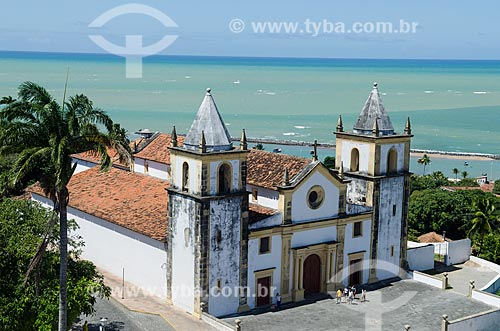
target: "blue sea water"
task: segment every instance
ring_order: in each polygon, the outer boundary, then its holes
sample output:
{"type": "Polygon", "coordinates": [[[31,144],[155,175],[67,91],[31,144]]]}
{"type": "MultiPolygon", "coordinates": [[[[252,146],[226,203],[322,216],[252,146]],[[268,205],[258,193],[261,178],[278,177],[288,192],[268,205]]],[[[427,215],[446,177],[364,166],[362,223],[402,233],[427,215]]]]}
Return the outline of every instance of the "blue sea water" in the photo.
{"type": "MultiPolygon", "coordinates": [[[[0,96],[15,95],[18,84],[27,80],[34,81],[46,87],[57,98],[61,100],[67,68],[70,72],[68,94],[84,93],[131,132],[143,128],[169,132],[174,124],[180,133],[187,131],[206,90],[209,86],[231,134],[238,137],[244,127],[249,137],[304,141],[335,142],[333,132],[339,114],[343,115],[345,128],[351,128],[375,81],[379,82],[379,89],[396,131],[402,131],[407,116],[411,117],[414,136],[412,148],[462,152],[474,152],[500,154],[500,61],[325,59],[199,57],[179,56],[155,56],[143,59],[143,79],[126,79],[124,59],[113,55],[89,54],[0,52],[0,96]]],[[[487,173],[500,177],[500,162],[474,161],[466,170],[472,175],[487,173]]],[[[452,167],[463,167],[463,162],[433,158],[432,170],[441,170],[450,176],[452,167]]],[[[299,148],[284,148],[285,152],[304,155],[309,153],[299,148]]],[[[418,173],[422,169],[412,161],[412,170],[418,173]]]]}

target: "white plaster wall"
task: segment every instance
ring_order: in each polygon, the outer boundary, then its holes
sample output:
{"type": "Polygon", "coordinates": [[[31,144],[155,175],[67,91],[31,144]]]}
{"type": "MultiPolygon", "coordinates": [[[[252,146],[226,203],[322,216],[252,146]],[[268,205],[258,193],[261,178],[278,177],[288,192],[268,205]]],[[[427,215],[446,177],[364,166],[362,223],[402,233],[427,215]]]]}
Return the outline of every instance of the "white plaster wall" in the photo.
{"type": "Polygon", "coordinates": [[[380,173],[383,175],[387,174],[387,169],[388,153],[391,148],[395,148],[397,152],[397,169],[398,171],[402,171],[404,167],[404,145],[405,144],[402,143],[398,144],[391,144],[381,145],[380,148],[381,157],[380,158],[380,173]]]}
{"type": "Polygon", "coordinates": [[[72,158],[72,164],[77,163],[77,166],[75,170],[74,174],[81,173],[79,172],[85,171],[97,165],[95,163],[82,160],[78,159],[72,158]]]}
{"type": "Polygon", "coordinates": [[[176,206],[172,212],[172,218],[173,222],[171,226],[173,238],[171,247],[172,255],[172,298],[173,304],[191,313],[194,311],[194,241],[194,224],[195,220],[191,215],[195,209],[195,205],[194,201],[187,199],[183,199],[178,196],[171,196],[170,199],[174,199],[171,203],[176,206]],[[185,237],[185,229],[190,229],[188,238],[185,237]]]}
{"type": "Polygon", "coordinates": [[[223,161],[210,162],[210,195],[217,195],[218,179],[218,174],[219,166],[223,163],[229,163],[231,166],[232,175],[231,186],[231,191],[237,190],[239,189],[240,173],[240,167],[239,160],[232,160],[228,161],[221,162],[223,161]]]}
{"type": "Polygon", "coordinates": [[[256,229],[268,227],[277,226],[281,225],[282,221],[282,213],[278,213],[274,215],[264,219],[256,223],[250,224],[248,228],[252,230],[256,229]]]}
{"type": "Polygon", "coordinates": [[[135,157],[134,162],[134,172],[139,173],[146,174],[144,165],[147,160],[148,166],[148,171],[147,175],[161,179],[166,180],[170,180],[169,170],[169,166],[166,164],[140,158],[135,157]]]}
{"type": "Polygon", "coordinates": [[[422,271],[432,269],[434,268],[434,247],[429,244],[428,245],[417,247],[411,248],[407,250],[407,260],[409,264],[409,268],[412,270],[422,271]]]}
{"type": "MultiPolygon", "coordinates": [[[[92,261],[96,265],[121,279],[123,270],[125,268],[125,280],[139,287],[145,292],[155,295],[164,299],[166,298],[166,251],[163,243],[138,233],[70,207],[68,207],[68,219],[75,219],[80,228],[74,234],[81,236],[85,242],[82,253],[82,258],[92,261]]],[[[33,193],[33,200],[41,202],[46,208],[52,208],[50,200],[33,193]]]]}
{"type": "Polygon", "coordinates": [[[281,249],[282,243],[280,235],[271,236],[271,252],[266,254],[259,254],[259,239],[251,239],[248,243],[248,284],[250,296],[248,299],[248,304],[250,308],[254,308],[256,303],[256,284],[255,271],[263,270],[273,268],[273,286],[277,290],[273,293],[270,294],[272,298],[280,288],[281,272],[281,249]]]}
{"type": "Polygon", "coordinates": [[[370,146],[368,143],[358,142],[343,140],[342,145],[341,160],[343,161],[344,171],[350,171],[350,164],[351,152],[353,148],[357,148],[359,152],[359,172],[364,173],[368,173],[369,159],[369,152],[370,146]]]}
{"type": "Polygon", "coordinates": [[[409,274],[411,274],[411,278],[415,281],[429,285],[437,288],[442,289],[443,283],[443,281],[434,277],[417,271],[414,271],[409,274]]]}
{"type": "Polygon", "coordinates": [[[389,177],[381,180],[380,187],[379,219],[378,230],[377,255],[377,259],[385,262],[383,269],[377,269],[377,279],[382,280],[398,276],[400,269],[400,248],[403,205],[403,193],[404,177],[389,177]],[[393,205],[396,205],[396,214],[393,216],[393,205]],[[391,246],[394,246],[394,255],[391,257],[391,246]]]}
{"type": "Polygon", "coordinates": [[[353,224],[351,223],[347,224],[345,230],[344,255],[344,266],[343,275],[344,285],[353,285],[348,283],[349,279],[349,254],[364,251],[363,257],[362,270],[362,283],[368,283],[369,274],[371,251],[370,247],[371,235],[371,219],[367,219],[362,222],[362,235],[358,237],[353,237],[353,224]]]}
{"type": "Polygon", "coordinates": [[[470,258],[471,247],[471,243],[470,239],[466,238],[466,239],[455,241],[449,242],[447,243],[448,247],[446,263],[448,265],[459,264],[468,261],[470,258]]]}
{"type": "Polygon", "coordinates": [[[236,313],[239,305],[240,255],[241,200],[246,198],[237,197],[228,199],[210,201],[210,238],[209,267],[209,289],[215,289],[210,291],[208,311],[211,315],[220,316],[236,313]],[[217,243],[217,230],[220,230],[222,239],[220,243],[217,243]],[[217,288],[219,278],[221,281],[222,293],[218,293],[217,288]]]}
{"type": "Polygon", "coordinates": [[[327,227],[316,229],[308,230],[296,232],[293,235],[291,239],[291,248],[303,247],[304,246],[317,244],[337,240],[337,230],[336,226],[327,227]]]}
{"type": "Polygon", "coordinates": [[[478,300],[491,306],[493,306],[497,308],[500,308],[500,296],[482,291],[474,290],[472,292],[472,299],[478,300]]]}
{"type": "Polygon", "coordinates": [[[469,317],[454,321],[451,321],[447,329],[449,331],[473,331],[498,330],[500,323],[500,310],[493,310],[487,312],[474,315],[469,317]]]}
{"type": "Polygon", "coordinates": [[[263,206],[275,209],[279,209],[278,208],[279,193],[276,191],[256,186],[250,185],[248,184],[246,189],[250,193],[249,198],[249,203],[256,203],[263,206]],[[251,193],[252,193],[253,189],[257,189],[258,197],[257,201],[254,200],[251,193]]]}
{"type": "Polygon", "coordinates": [[[315,171],[306,181],[302,183],[298,189],[292,194],[292,222],[296,223],[318,219],[322,219],[338,215],[339,191],[337,187],[328,179],[318,171],[315,171]],[[321,205],[316,209],[311,209],[308,204],[308,192],[314,185],[319,185],[325,190],[324,199],[321,205]]]}

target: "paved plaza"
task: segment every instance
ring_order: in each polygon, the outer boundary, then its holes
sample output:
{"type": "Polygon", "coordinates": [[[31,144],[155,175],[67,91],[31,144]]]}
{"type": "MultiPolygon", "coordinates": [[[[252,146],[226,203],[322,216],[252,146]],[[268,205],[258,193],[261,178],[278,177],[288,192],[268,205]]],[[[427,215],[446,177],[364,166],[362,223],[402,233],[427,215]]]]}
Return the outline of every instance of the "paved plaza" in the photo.
{"type": "MultiPolygon", "coordinates": [[[[336,300],[330,299],[325,299],[309,304],[289,308],[285,306],[282,310],[237,317],[242,320],[241,326],[244,331],[284,330],[288,331],[311,330],[346,330],[353,331],[384,330],[390,331],[405,330],[405,324],[411,325],[411,331],[439,331],[441,327],[442,315],[447,313],[450,321],[494,308],[478,301],[472,300],[461,294],[448,290],[444,291],[412,280],[396,280],[381,285],[381,288],[369,290],[367,294],[367,302],[360,302],[359,297],[352,306],[346,303],[336,304],[336,300]]],[[[225,319],[232,325],[236,317],[225,319]]]]}

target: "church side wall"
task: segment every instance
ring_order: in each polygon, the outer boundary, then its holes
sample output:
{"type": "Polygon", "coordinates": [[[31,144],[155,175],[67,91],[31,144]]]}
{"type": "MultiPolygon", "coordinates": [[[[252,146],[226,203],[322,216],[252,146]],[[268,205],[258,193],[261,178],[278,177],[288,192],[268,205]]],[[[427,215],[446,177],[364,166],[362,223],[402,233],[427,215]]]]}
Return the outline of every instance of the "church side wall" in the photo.
{"type": "Polygon", "coordinates": [[[345,232],[344,255],[344,268],[342,276],[344,280],[344,285],[354,285],[352,284],[348,284],[349,278],[349,258],[350,254],[357,253],[362,253],[363,264],[362,267],[362,283],[367,283],[369,276],[370,259],[371,229],[372,223],[370,219],[368,219],[362,222],[362,235],[357,237],[353,237],[353,224],[351,223],[346,225],[345,232]]]}
{"type": "Polygon", "coordinates": [[[171,204],[176,206],[172,211],[172,216],[170,220],[169,228],[172,232],[172,242],[170,247],[172,254],[172,300],[173,304],[191,313],[194,311],[194,286],[195,248],[195,235],[196,205],[195,201],[188,199],[184,199],[180,196],[176,195],[170,195],[168,199],[172,199],[171,204]]]}
{"type": "MultiPolygon", "coordinates": [[[[82,237],[85,243],[82,254],[82,258],[92,261],[95,265],[120,278],[122,277],[123,269],[125,269],[125,281],[132,283],[146,292],[162,298],[166,298],[166,271],[165,267],[166,255],[164,244],[156,240],[70,207],[68,207],[68,219],[74,219],[80,227],[74,234],[82,237]]],[[[33,200],[40,202],[47,208],[52,208],[52,203],[46,198],[33,194],[33,200]]],[[[126,296],[133,296],[133,293],[125,293],[126,296]]]]}
{"type": "Polygon", "coordinates": [[[399,275],[400,253],[401,255],[400,247],[403,205],[404,177],[390,177],[381,179],[380,186],[380,200],[378,232],[377,251],[377,259],[386,262],[387,267],[381,268],[377,268],[377,278],[381,280],[393,277],[399,275]]]}
{"type": "Polygon", "coordinates": [[[337,226],[328,227],[310,230],[297,232],[294,233],[291,239],[291,248],[295,248],[310,245],[337,240],[337,226]]]}
{"type": "Polygon", "coordinates": [[[214,200],[210,202],[210,222],[209,245],[210,249],[209,256],[209,294],[208,311],[211,315],[218,316],[226,315],[236,313],[239,305],[240,249],[241,199],[246,199],[246,196],[226,199],[214,200]],[[220,242],[218,241],[217,234],[219,229],[221,232],[220,242]],[[218,286],[220,281],[220,289],[218,286]]]}
{"type": "Polygon", "coordinates": [[[275,235],[271,237],[271,252],[264,254],[259,254],[259,239],[250,239],[248,245],[248,281],[249,293],[248,304],[251,309],[256,307],[256,281],[255,272],[273,268],[272,275],[272,285],[275,289],[271,294],[271,298],[279,291],[281,279],[281,251],[282,241],[280,235],[275,235]]]}
{"type": "Polygon", "coordinates": [[[276,191],[257,186],[252,185],[248,184],[246,188],[247,192],[249,192],[249,202],[254,203],[270,208],[277,209],[279,208],[278,203],[279,197],[279,193],[276,191]],[[257,201],[253,200],[252,193],[256,188],[258,196],[257,201]]]}
{"type": "Polygon", "coordinates": [[[134,172],[144,174],[164,180],[170,180],[169,169],[169,165],[161,163],[136,157],[134,160],[134,172]],[[148,167],[148,171],[146,174],[144,165],[147,160],[148,167]]]}

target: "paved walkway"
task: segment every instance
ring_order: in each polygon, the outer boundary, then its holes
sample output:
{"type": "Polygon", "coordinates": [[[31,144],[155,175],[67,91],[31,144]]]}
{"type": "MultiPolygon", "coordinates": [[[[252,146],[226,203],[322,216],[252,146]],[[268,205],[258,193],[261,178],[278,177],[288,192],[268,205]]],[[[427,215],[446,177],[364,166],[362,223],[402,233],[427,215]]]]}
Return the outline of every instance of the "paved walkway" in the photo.
{"type": "MultiPolygon", "coordinates": [[[[409,324],[412,331],[439,331],[441,327],[442,315],[447,314],[451,320],[490,310],[492,307],[449,290],[445,291],[411,280],[404,280],[387,283],[384,287],[368,291],[367,296],[368,302],[361,303],[358,299],[352,306],[346,303],[336,304],[336,300],[328,299],[321,300],[310,304],[266,313],[237,317],[242,320],[241,326],[243,331],[277,330],[290,331],[313,330],[317,331],[336,330],[363,331],[373,330],[404,331],[404,324],[409,324]]],[[[225,319],[232,325],[235,317],[225,319]]]]}
{"type": "MultiPolygon", "coordinates": [[[[135,286],[129,283],[125,283],[126,290],[124,299],[121,299],[122,291],[121,292],[122,284],[121,279],[99,268],[99,272],[104,275],[106,284],[112,288],[112,299],[123,306],[130,311],[149,314],[152,318],[161,317],[169,326],[164,330],[188,331],[201,330],[214,331],[215,329],[200,320],[177,308],[168,304],[158,297],[146,294],[141,291],[135,286]]],[[[128,327],[122,330],[129,330],[128,327]]],[[[145,331],[150,329],[141,329],[145,331]]]]}
{"type": "Polygon", "coordinates": [[[475,288],[478,290],[483,287],[490,281],[494,279],[498,274],[494,271],[488,268],[471,261],[464,262],[466,263],[446,267],[444,264],[436,265],[435,269],[431,271],[426,271],[426,273],[441,277],[445,272],[448,273],[449,283],[452,287],[452,290],[464,295],[468,295],[470,279],[475,281],[475,288]]]}

